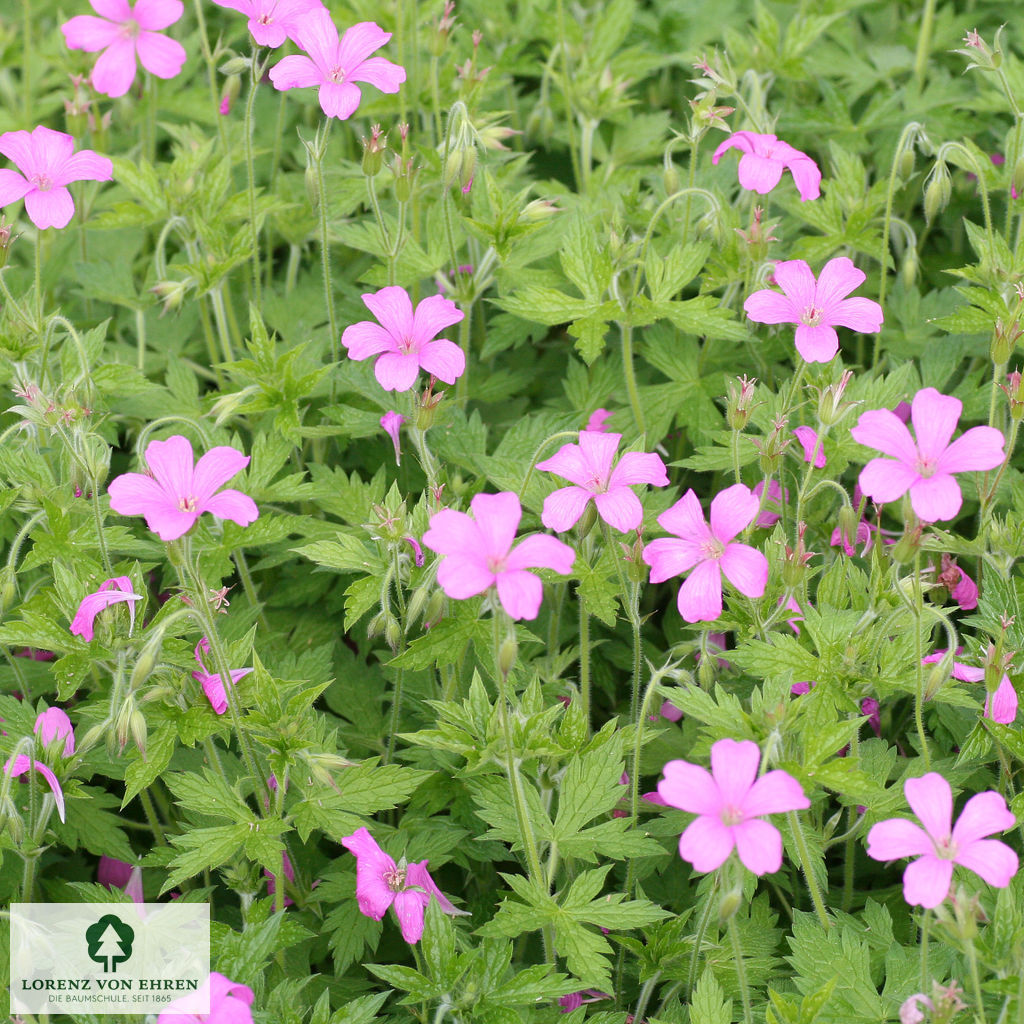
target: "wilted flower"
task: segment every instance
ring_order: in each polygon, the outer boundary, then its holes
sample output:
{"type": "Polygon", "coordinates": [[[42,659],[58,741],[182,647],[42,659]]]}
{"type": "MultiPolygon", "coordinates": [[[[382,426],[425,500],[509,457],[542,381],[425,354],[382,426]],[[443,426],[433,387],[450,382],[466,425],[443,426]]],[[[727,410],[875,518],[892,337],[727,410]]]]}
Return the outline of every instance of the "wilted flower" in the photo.
{"type": "Polygon", "coordinates": [[[105,580],[96,591],[88,595],[82,600],[70,626],[70,632],[81,637],[88,642],[92,641],[94,634],[94,621],[100,611],[118,603],[127,603],[130,617],[129,636],[134,628],[135,616],[135,602],[143,600],[142,595],[135,594],[131,577],[122,576],[105,580]]]}
{"type": "MultiPolygon", "coordinates": [[[[200,667],[192,673],[194,679],[200,683],[216,714],[221,715],[227,711],[228,703],[224,681],[220,674],[211,674],[203,661],[203,654],[208,653],[210,649],[209,640],[204,636],[198,643],[194,650],[194,656],[200,667]]],[[[253,671],[251,667],[240,669],[230,670],[230,684],[233,685],[253,671]]]]}
{"type": "Polygon", "coordinates": [[[380,420],[380,425],[391,438],[395,452],[396,464],[400,465],[401,456],[400,433],[400,428],[405,421],[405,417],[399,413],[393,410],[385,413],[380,420]]]}

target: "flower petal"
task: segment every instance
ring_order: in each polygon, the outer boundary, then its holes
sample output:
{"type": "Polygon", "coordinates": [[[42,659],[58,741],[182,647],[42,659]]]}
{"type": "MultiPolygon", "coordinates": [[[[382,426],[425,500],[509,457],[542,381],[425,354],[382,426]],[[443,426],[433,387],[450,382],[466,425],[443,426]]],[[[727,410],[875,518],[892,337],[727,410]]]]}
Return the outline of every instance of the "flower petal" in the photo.
{"type": "Polygon", "coordinates": [[[840,302],[827,314],[833,326],[842,326],[863,333],[876,333],[881,330],[884,319],[882,307],[876,302],[864,297],[853,297],[840,302]]]}
{"type": "Polygon", "coordinates": [[[741,186],[745,189],[762,194],[767,194],[779,183],[784,168],[781,162],[773,159],[760,156],[754,153],[747,153],[740,158],[738,169],[738,179],[741,186]]]}
{"type": "Polygon", "coordinates": [[[144,68],[152,74],[162,79],[171,79],[179,74],[187,58],[187,53],[184,47],[177,41],[157,32],[144,31],[139,34],[136,45],[138,57],[144,68]]]}
{"type": "Polygon", "coordinates": [[[782,865],[783,847],[781,835],[776,827],[768,822],[755,818],[742,822],[731,829],[740,861],[757,876],[778,871],[782,865]]]}
{"type": "Polygon", "coordinates": [[[952,475],[944,474],[937,474],[929,478],[920,478],[910,486],[911,504],[917,516],[924,522],[932,522],[951,519],[957,515],[962,505],[962,494],[958,483],[952,475]]]}
{"type": "Polygon", "coordinates": [[[747,545],[732,542],[726,548],[719,562],[722,572],[738,591],[748,597],[759,598],[763,596],[767,583],[769,567],[767,559],[759,550],[747,545]]]}
{"type": "Polygon", "coordinates": [[[0,207],[4,207],[23,198],[26,194],[34,188],[33,184],[16,171],[9,169],[0,169],[0,207]]]}
{"type": "Polygon", "coordinates": [[[478,494],[471,500],[470,507],[485,547],[485,555],[498,559],[504,559],[509,553],[522,515],[519,497],[513,492],[506,491],[495,494],[478,494]]]}
{"type": "Polygon", "coordinates": [[[581,487],[587,487],[591,482],[591,471],[584,457],[580,444],[566,443],[553,456],[541,462],[536,463],[536,469],[558,475],[581,487]]]}
{"type": "Polygon", "coordinates": [[[775,263],[773,274],[776,284],[781,288],[799,312],[814,304],[816,289],[816,281],[814,275],[806,261],[799,260],[779,261],[775,263]]]}
{"type": "Polygon", "coordinates": [[[711,502],[710,511],[710,520],[711,532],[717,540],[727,545],[737,535],[753,522],[760,508],[760,501],[745,484],[735,484],[718,493],[711,502]]]}
{"type": "Polygon", "coordinates": [[[396,896],[385,881],[384,874],[396,871],[397,867],[393,859],[381,850],[365,827],[361,827],[350,836],[342,838],[341,843],[357,857],[356,893],[360,911],[366,916],[380,921],[396,896]]]}
{"type": "Polygon", "coordinates": [[[55,187],[46,191],[34,190],[28,192],[24,198],[26,212],[37,228],[63,228],[70,222],[74,214],[74,204],[69,190],[65,187],[55,187]]]}
{"type": "Polygon", "coordinates": [[[121,515],[130,516],[146,514],[147,509],[156,503],[166,501],[167,495],[157,482],[147,475],[136,473],[127,473],[117,476],[108,486],[111,509],[121,515]]]}
{"type": "Polygon", "coordinates": [[[345,69],[346,73],[350,73],[373,53],[391,39],[391,35],[374,22],[367,21],[357,23],[348,28],[341,38],[338,53],[338,62],[345,69]]]}
{"type": "Polygon", "coordinates": [[[398,351],[397,343],[390,333],[378,324],[371,321],[362,321],[344,328],[340,343],[348,350],[349,357],[357,361],[388,351],[398,351]]]}
{"type": "Polygon", "coordinates": [[[904,784],[904,790],[908,803],[933,840],[947,839],[951,836],[952,793],[948,781],[941,775],[935,772],[930,772],[919,778],[909,778],[904,784]]]}
{"type": "Polygon", "coordinates": [[[398,343],[404,340],[411,340],[414,336],[414,314],[410,297],[404,288],[397,286],[387,286],[374,293],[365,293],[361,296],[364,303],[379,322],[398,343]]]}
{"type": "Polygon", "coordinates": [[[1017,716],[1019,702],[1017,693],[1009,676],[1004,675],[995,693],[987,695],[985,705],[984,716],[1000,724],[1012,724],[1017,716]]]}
{"type": "Polygon", "coordinates": [[[827,464],[823,444],[819,439],[817,432],[810,426],[797,426],[793,432],[804,450],[804,462],[811,463],[817,468],[824,468],[827,464]]]}
{"type": "Polygon", "coordinates": [[[349,80],[371,84],[383,93],[393,94],[398,92],[400,87],[406,80],[406,72],[403,67],[384,58],[378,57],[371,57],[358,65],[349,75],[349,80]]]}
{"type": "Polygon", "coordinates": [[[744,303],[744,311],[749,319],[756,322],[766,324],[799,323],[801,311],[797,309],[790,298],[771,289],[763,289],[749,295],[744,303]]]}
{"type": "Polygon", "coordinates": [[[831,361],[835,356],[839,348],[838,336],[834,328],[827,324],[821,324],[814,327],[800,322],[796,329],[794,340],[796,349],[801,357],[809,363],[826,363],[831,361]]]}
{"type": "Polygon", "coordinates": [[[509,570],[496,574],[497,592],[503,608],[513,620],[527,619],[531,620],[537,617],[543,596],[543,586],[541,580],[534,574],[524,570],[509,570]]]}
{"type": "Polygon", "coordinates": [[[704,768],[682,760],[672,760],[665,764],[663,770],[664,778],[658,782],[657,790],[662,799],[670,806],[701,815],[716,816],[722,812],[723,803],[714,779],[704,768]]]}
{"type": "Polygon", "coordinates": [[[1006,844],[997,840],[978,840],[959,850],[955,862],[978,874],[987,883],[1000,888],[1006,887],[1018,870],[1019,864],[1017,854],[1006,844]]]}
{"type": "Polygon", "coordinates": [[[903,878],[904,898],[908,904],[921,906],[930,910],[942,903],[948,893],[952,876],[953,861],[941,859],[931,854],[926,854],[908,865],[904,872],[903,878]]]}
{"type": "Polygon", "coordinates": [[[201,507],[201,511],[208,512],[218,518],[229,520],[244,528],[250,525],[259,517],[259,511],[257,505],[251,497],[235,489],[226,489],[217,493],[207,500],[201,507]]]}
{"type": "Polygon", "coordinates": [[[415,891],[406,891],[394,894],[394,908],[400,924],[403,939],[410,944],[418,942],[422,935],[424,926],[425,907],[430,897],[415,891]]]}
{"type": "Polygon", "coordinates": [[[596,507],[602,519],[615,529],[623,533],[640,528],[643,521],[643,508],[638,497],[626,486],[610,487],[606,492],[596,494],[594,498],[596,507]]]}
{"type": "Polygon", "coordinates": [[[74,154],[57,170],[52,179],[54,184],[64,186],[79,180],[107,181],[112,180],[113,172],[112,160],[87,149],[74,154]]]}
{"type": "Polygon", "coordinates": [[[722,610],[721,572],[717,560],[705,560],[696,566],[681,586],[677,598],[677,607],[684,620],[691,623],[701,621],[713,621],[720,617],[722,610]]]}
{"type": "Polygon", "coordinates": [[[699,544],[712,538],[711,531],[707,523],[699,500],[691,488],[667,510],[658,516],[657,522],[664,530],[690,542],[699,544]]]}
{"type": "Polygon", "coordinates": [[[909,466],[915,466],[919,456],[918,448],[905,424],[895,413],[888,409],[865,411],[851,430],[851,435],[858,443],[894,457],[909,466]]]}
{"type": "Polygon", "coordinates": [[[361,100],[361,92],[359,88],[350,82],[337,83],[328,81],[321,83],[318,93],[318,98],[321,109],[326,116],[345,120],[352,116],[358,107],[361,100]]]}
{"type": "Polygon", "coordinates": [[[696,818],[681,835],[679,842],[679,853],[682,858],[693,865],[694,869],[700,872],[707,872],[717,869],[727,860],[734,847],[733,832],[716,817],[702,815],[696,818]]]}
{"type": "Polygon", "coordinates": [[[816,162],[804,153],[798,156],[789,158],[786,163],[792,175],[802,201],[814,200],[820,197],[820,190],[821,172],[816,162]]]}
{"type": "Polygon", "coordinates": [[[850,258],[844,256],[831,259],[825,264],[816,282],[814,306],[824,311],[824,318],[827,323],[834,324],[832,313],[845,296],[860,286],[866,278],[865,273],[857,268],[850,258]]]}
{"type": "Polygon", "coordinates": [[[113,98],[117,98],[126,94],[134,81],[137,69],[135,40],[119,37],[102,53],[93,69],[91,77],[92,84],[96,91],[113,98]]]}
{"type": "Polygon", "coordinates": [[[319,80],[323,81],[332,65],[341,63],[339,59],[339,40],[338,31],[329,12],[323,6],[309,11],[307,15],[296,22],[293,37],[299,47],[308,53],[321,72],[319,80]]]}
{"type": "Polygon", "coordinates": [[[406,876],[406,885],[419,887],[436,900],[444,913],[455,916],[468,916],[469,912],[458,909],[439,889],[427,870],[428,860],[413,862],[408,865],[406,876]]]}
{"type": "Polygon", "coordinates": [[[889,861],[905,857],[934,853],[933,841],[922,828],[908,820],[894,818],[882,821],[874,825],[869,832],[867,853],[869,857],[881,861],[889,861]]]}
{"type": "Polygon", "coordinates": [[[947,447],[939,457],[936,468],[937,472],[946,473],[987,470],[994,469],[1004,461],[1005,455],[1003,448],[1005,441],[1003,434],[998,429],[985,426],[977,426],[965,431],[963,435],[947,447]]]}
{"type": "Polygon", "coordinates": [[[1016,818],[1009,810],[1002,795],[993,791],[987,791],[972,796],[965,805],[952,831],[953,842],[959,848],[965,847],[987,836],[1013,828],[1016,824],[1016,818]]]}
{"type": "Polygon", "coordinates": [[[456,344],[444,338],[424,343],[419,351],[419,364],[422,369],[451,386],[465,371],[466,361],[464,351],[456,344]]]}
{"type": "Polygon", "coordinates": [[[182,0],[136,0],[131,17],[139,24],[141,29],[150,32],[158,32],[167,28],[182,18],[184,8],[182,0]]]}
{"type": "Polygon", "coordinates": [[[568,574],[571,570],[577,554],[570,546],[555,538],[545,534],[535,534],[524,539],[513,547],[506,560],[506,566],[510,571],[532,568],[547,568],[562,574],[568,574]]]}
{"type": "Polygon", "coordinates": [[[270,79],[277,91],[284,91],[294,88],[305,88],[319,86],[323,80],[323,75],[313,60],[304,55],[289,55],[281,59],[269,72],[270,79]]]}
{"type": "Polygon", "coordinates": [[[88,15],[77,15],[60,26],[67,46],[71,49],[94,52],[104,49],[112,44],[120,36],[121,26],[107,19],[88,15]]]}
{"type": "Polygon", "coordinates": [[[933,462],[939,459],[946,449],[959,420],[962,410],[962,402],[957,398],[940,394],[933,386],[918,390],[911,403],[911,416],[917,441],[917,445],[921,458],[933,462]]]}
{"type": "Polygon", "coordinates": [[[250,459],[241,452],[231,446],[216,446],[204,454],[196,463],[192,476],[189,494],[194,497],[199,507],[203,508],[210,497],[221,487],[249,465],[250,459]]]}
{"type": "Polygon", "coordinates": [[[452,509],[444,509],[431,516],[428,530],[423,534],[422,541],[429,549],[440,554],[470,556],[477,555],[481,562],[486,561],[483,539],[474,520],[468,514],[452,509]]]}
{"type": "Polygon", "coordinates": [[[617,486],[643,484],[662,487],[667,486],[669,482],[665,465],[661,457],[655,453],[627,452],[619,459],[608,480],[609,489],[617,486]]]}
{"type": "Polygon", "coordinates": [[[587,504],[593,496],[589,491],[576,486],[557,489],[545,498],[541,519],[544,526],[557,532],[563,532],[572,528],[581,517],[587,504]]]}
{"type": "Polygon", "coordinates": [[[647,544],[644,548],[642,555],[644,562],[651,567],[650,582],[659,583],[688,571],[705,557],[699,544],[686,540],[671,538],[659,538],[647,544]]]}
{"type": "Polygon", "coordinates": [[[441,295],[433,295],[425,298],[418,304],[413,315],[411,335],[418,345],[426,344],[447,328],[462,321],[465,315],[453,301],[441,295]]]}
{"type": "Polygon", "coordinates": [[[419,360],[416,354],[405,354],[398,352],[386,352],[379,356],[374,366],[374,372],[377,380],[383,389],[403,392],[411,389],[414,385],[420,369],[419,360]]]}
{"type": "Polygon", "coordinates": [[[724,805],[728,805],[738,809],[742,807],[756,778],[761,759],[761,750],[757,744],[749,740],[738,741],[727,738],[716,741],[711,747],[711,759],[712,773],[724,805]]]}
{"type": "Polygon", "coordinates": [[[740,131],[732,134],[717,147],[712,158],[712,163],[717,164],[722,155],[731,148],[736,148],[745,153],[753,152],[755,147],[755,141],[760,139],[769,138],[774,139],[774,136],[763,136],[747,131],[740,131]]]}
{"type": "Polygon", "coordinates": [[[449,554],[442,559],[437,572],[437,581],[447,596],[460,601],[477,595],[488,589],[495,581],[495,574],[489,570],[484,562],[471,556],[449,554]]]}
{"type": "Polygon", "coordinates": [[[810,808],[810,802],[799,782],[787,772],[777,769],[768,772],[756,780],[750,788],[742,804],[743,813],[748,816],[755,816],[810,808]]]}
{"type": "Polygon", "coordinates": [[[901,461],[880,457],[871,460],[860,473],[858,483],[863,493],[877,503],[883,503],[900,499],[920,478],[915,469],[901,461]]]}

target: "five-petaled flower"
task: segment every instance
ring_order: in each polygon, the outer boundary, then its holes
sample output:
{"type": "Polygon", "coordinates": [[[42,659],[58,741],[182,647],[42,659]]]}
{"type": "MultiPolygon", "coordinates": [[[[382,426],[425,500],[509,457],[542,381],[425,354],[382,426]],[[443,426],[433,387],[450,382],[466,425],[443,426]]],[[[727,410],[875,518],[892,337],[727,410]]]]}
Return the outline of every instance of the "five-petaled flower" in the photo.
{"type": "Polygon", "coordinates": [[[91,82],[96,91],[114,98],[122,96],[129,90],[137,72],[136,57],[145,69],[159,78],[168,79],[178,76],[187,57],[184,46],[160,33],[181,18],[184,10],[182,0],[137,0],[133,7],[128,0],[89,0],[92,7],[100,17],[79,14],[61,26],[68,47],[89,52],[104,51],[97,61],[91,76],[91,82]]]}
{"type": "Polygon", "coordinates": [[[398,864],[382,850],[365,827],[361,827],[340,841],[356,858],[356,895],[360,911],[366,916],[378,921],[382,920],[388,908],[393,905],[400,924],[403,938],[410,943],[418,942],[422,935],[426,908],[432,898],[436,899],[442,911],[450,915],[463,915],[468,912],[458,910],[441,892],[427,871],[428,860],[398,864]]]}
{"type": "Polygon", "coordinates": [[[270,70],[270,79],[279,91],[317,86],[320,106],[326,116],[347,119],[355,112],[361,100],[361,92],[355,82],[370,83],[384,93],[397,93],[406,76],[405,69],[383,58],[369,56],[390,40],[391,34],[384,31],[374,22],[360,22],[348,29],[340,39],[337,28],[326,9],[318,8],[303,16],[292,37],[308,55],[287,55],[270,70]]]}
{"type": "Polygon", "coordinates": [[[108,579],[101,583],[97,591],[89,594],[82,600],[70,625],[70,632],[74,635],[80,635],[86,642],[91,642],[94,636],[94,623],[97,616],[101,611],[118,603],[127,603],[130,617],[129,636],[133,630],[135,621],[135,602],[142,600],[142,595],[135,594],[131,577],[122,576],[108,579]]]}
{"type": "MultiPolygon", "coordinates": [[[[66,713],[62,709],[51,707],[38,716],[34,725],[34,733],[39,737],[39,741],[45,751],[52,746],[56,747],[63,739],[63,747],[56,750],[56,756],[69,757],[75,752],[75,738],[72,724],[66,713]]],[[[13,779],[25,774],[33,768],[45,779],[51,790],[60,821],[65,822],[65,804],[62,787],[56,776],[47,764],[27,754],[19,754],[4,763],[2,773],[13,779]]]]}
{"type": "Polygon", "coordinates": [[[454,384],[465,370],[465,355],[459,346],[446,339],[435,337],[439,332],[463,320],[464,315],[454,302],[439,295],[427,296],[414,309],[406,289],[399,286],[388,286],[375,293],[364,293],[361,298],[379,322],[362,321],[345,328],[341,341],[351,358],[358,361],[377,355],[373,373],[384,390],[407,391],[411,389],[421,368],[448,384],[454,384]]]}
{"type": "Polygon", "coordinates": [[[784,169],[790,170],[802,201],[818,199],[820,192],[821,171],[815,161],[806,154],[780,140],[773,134],[761,134],[748,131],[739,131],[732,134],[717,147],[712,158],[712,163],[717,164],[722,155],[731,148],[738,148],[742,153],[738,167],[739,184],[745,189],[765,194],[773,190],[780,180],[784,169]]]}
{"type": "Polygon", "coordinates": [[[560,532],[570,529],[581,517],[588,503],[593,500],[599,515],[614,528],[624,533],[640,528],[643,520],[643,507],[630,485],[645,483],[655,486],[667,486],[669,482],[665,466],[659,455],[651,453],[629,452],[623,455],[613,469],[612,465],[622,434],[583,430],[579,432],[579,444],[566,444],[552,457],[535,465],[538,470],[550,472],[569,480],[575,485],[552,492],[544,501],[542,521],[545,526],[560,532]]]}
{"type": "Polygon", "coordinates": [[[38,229],[63,228],[70,222],[75,210],[73,199],[67,186],[72,182],[81,180],[110,181],[113,175],[112,161],[87,149],[74,153],[74,138],[70,135],[39,126],[31,131],[9,131],[0,136],[0,152],[18,166],[18,170],[0,169],[0,207],[4,207],[20,199],[24,199],[26,213],[38,229]]]}
{"type": "Polygon", "coordinates": [[[720,492],[711,502],[709,527],[697,496],[691,489],[676,503],[658,517],[658,523],[676,537],[655,539],[644,548],[643,559],[651,568],[651,583],[658,583],[692,569],[679,591],[677,601],[680,613],[687,622],[712,621],[722,614],[722,573],[744,595],[755,598],[763,596],[768,576],[768,561],[760,551],[733,539],[757,517],[760,504],[758,498],[744,484],[736,484],[720,492]]]}
{"type": "Polygon", "coordinates": [[[768,814],[809,808],[810,803],[798,781],[781,769],[772,770],[757,778],[762,753],[757,744],[748,740],[720,739],[711,746],[711,775],[702,767],[680,760],[668,761],[663,770],[665,778],[658,783],[658,793],[667,805],[699,815],[681,835],[679,845],[680,856],[701,873],[721,867],[735,848],[741,862],[756,875],[776,872],[782,865],[782,839],[777,829],[760,816],[768,814]]]}
{"type": "Polygon", "coordinates": [[[848,257],[838,257],[827,262],[817,280],[805,260],[778,261],[774,269],[774,281],[782,288],[784,295],[768,288],[752,293],[744,302],[744,309],[750,320],[767,324],[796,323],[795,345],[800,356],[808,362],[830,362],[838,352],[839,342],[835,327],[840,326],[864,333],[877,333],[884,320],[881,306],[873,300],[863,297],[845,297],[864,282],[866,276],[848,257]]]}
{"type": "Polygon", "coordinates": [[[570,573],[575,557],[573,549],[556,538],[542,534],[531,536],[512,546],[522,513],[519,497],[511,491],[496,494],[477,494],[470,503],[471,515],[451,509],[444,509],[431,516],[429,528],[422,538],[423,545],[443,556],[437,575],[437,581],[449,598],[464,599],[477,595],[494,586],[502,607],[514,619],[535,619],[543,597],[542,581],[527,569],[549,568],[563,575],[570,573]]]}
{"type": "Polygon", "coordinates": [[[143,515],[149,528],[165,541],[173,541],[186,534],[205,511],[218,518],[231,520],[241,526],[248,526],[259,517],[258,510],[252,498],[234,489],[218,490],[249,464],[249,458],[233,448],[225,446],[214,447],[195,463],[191,441],[180,435],[174,435],[165,441],[154,440],[146,447],[145,458],[150,474],[128,473],[118,476],[108,486],[111,508],[119,514],[128,516],[143,515]]]}
{"type": "Polygon", "coordinates": [[[257,45],[273,48],[280,47],[287,38],[295,38],[303,19],[314,10],[324,8],[320,0],[213,0],[217,5],[237,11],[248,17],[247,27],[257,45]]]}
{"type": "MultiPolygon", "coordinates": [[[[198,643],[194,650],[194,656],[200,668],[192,673],[194,679],[200,683],[216,714],[221,715],[227,711],[228,703],[226,688],[221,674],[211,674],[203,661],[203,654],[209,653],[210,647],[208,639],[204,636],[198,643]]],[[[230,685],[233,685],[253,671],[251,667],[240,669],[230,670],[230,685]]]]}
{"type": "Polygon", "coordinates": [[[918,857],[905,868],[903,879],[904,896],[908,904],[931,909],[943,902],[949,892],[954,864],[959,864],[978,874],[983,880],[996,887],[1006,887],[1018,869],[1018,855],[1003,842],[983,837],[1012,828],[1017,820],[1008,809],[1002,795],[993,791],[982,792],[968,800],[956,824],[951,827],[953,802],[950,785],[942,775],[932,772],[918,778],[907,779],[904,785],[905,797],[924,828],[904,819],[888,819],[874,825],[868,835],[868,855],[876,860],[887,861],[905,857],[918,857]]]}
{"type": "Polygon", "coordinates": [[[876,502],[882,503],[896,500],[909,491],[913,510],[923,523],[955,518],[961,508],[962,493],[953,473],[994,469],[1004,461],[1004,436],[997,428],[979,425],[969,429],[956,441],[949,443],[962,411],[962,402],[957,398],[940,394],[934,387],[918,390],[911,404],[911,417],[917,441],[894,412],[886,409],[864,412],[850,433],[856,441],[893,457],[872,459],[861,472],[859,482],[862,491],[876,502]]]}

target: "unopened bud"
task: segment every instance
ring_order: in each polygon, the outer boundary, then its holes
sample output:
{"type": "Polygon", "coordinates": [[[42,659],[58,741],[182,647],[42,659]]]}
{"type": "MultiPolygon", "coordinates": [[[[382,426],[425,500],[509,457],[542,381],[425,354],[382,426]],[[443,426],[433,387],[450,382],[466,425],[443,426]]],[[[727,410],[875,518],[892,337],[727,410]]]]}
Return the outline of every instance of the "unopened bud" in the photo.
{"type": "Polygon", "coordinates": [[[955,652],[947,650],[941,659],[930,666],[924,687],[924,699],[928,700],[934,697],[946,683],[949,679],[952,671],[955,656],[955,652]]]}
{"type": "Polygon", "coordinates": [[[370,178],[377,175],[383,167],[384,157],[387,146],[387,136],[383,134],[379,125],[372,125],[370,138],[362,138],[363,151],[362,164],[363,173],[370,178]]]}
{"type": "Polygon", "coordinates": [[[732,382],[728,383],[727,420],[731,429],[738,432],[744,430],[749,420],[753,407],[753,400],[756,384],[756,379],[748,379],[745,375],[737,379],[739,386],[738,390],[732,382]]]}
{"type": "Polygon", "coordinates": [[[136,711],[134,699],[130,695],[119,710],[115,723],[115,733],[119,751],[123,751],[127,744],[131,729],[131,720],[136,711]]]}
{"type": "Polygon", "coordinates": [[[509,634],[504,639],[499,650],[498,663],[499,670],[503,678],[507,678],[510,671],[516,660],[518,652],[518,646],[516,638],[513,634],[509,634]]]}
{"type": "Polygon", "coordinates": [[[597,512],[594,502],[588,502],[583,513],[577,524],[577,530],[578,536],[581,540],[587,536],[597,523],[597,512]]]}
{"type": "Polygon", "coordinates": [[[372,618],[367,627],[367,639],[373,639],[383,633],[386,625],[386,614],[382,611],[372,618]]]}
{"type": "Polygon", "coordinates": [[[930,224],[941,211],[945,209],[951,199],[952,189],[950,175],[945,162],[937,162],[934,167],[926,185],[924,193],[924,209],[926,221],[930,224]]]}
{"type": "Polygon", "coordinates": [[[912,247],[908,246],[904,253],[900,269],[901,279],[905,288],[910,289],[914,286],[917,278],[918,268],[918,259],[916,250],[912,247]]]}
{"type": "Polygon", "coordinates": [[[1003,366],[1008,362],[1016,347],[1018,340],[1021,336],[1022,330],[1016,319],[1005,324],[1001,317],[998,317],[995,322],[990,350],[992,361],[999,366],[1003,366]]]}
{"type": "Polygon", "coordinates": [[[0,214],[0,270],[6,265],[8,260],[9,252],[13,243],[11,226],[6,223],[4,215],[0,214]]]}
{"type": "Polygon", "coordinates": [[[158,630],[145,646],[140,654],[132,671],[129,686],[129,691],[134,691],[143,685],[150,676],[158,663],[162,647],[163,634],[162,630],[158,630]]]}
{"type": "Polygon", "coordinates": [[[674,163],[670,150],[666,149],[663,159],[663,186],[667,197],[673,195],[680,190],[681,183],[679,173],[674,163]]]}
{"type": "Polygon", "coordinates": [[[420,617],[425,609],[431,594],[431,587],[425,584],[418,587],[412,594],[408,602],[406,612],[406,619],[409,625],[414,624],[420,617]]]}
{"type": "Polygon", "coordinates": [[[223,74],[229,76],[240,76],[246,72],[250,67],[251,63],[249,58],[237,56],[228,60],[217,69],[223,74]]]}
{"type": "Polygon", "coordinates": [[[920,549],[923,528],[920,524],[906,530],[901,538],[890,549],[893,560],[899,564],[906,564],[913,561],[916,553],[920,549]]]}
{"type": "Polygon", "coordinates": [[[536,199],[527,204],[519,214],[518,221],[525,223],[536,223],[548,220],[561,210],[552,201],[541,199],[536,199]]]}
{"type": "MultiPolygon", "coordinates": [[[[648,566],[643,560],[644,543],[639,532],[627,560],[627,578],[632,582],[637,584],[646,583],[648,576],[648,566]]],[[[625,595],[621,596],[625,599],[625,595]]]]}
{"type": "Polygon", "coordinates": [[[11,566],[6,566],[0,573],[0,614],[3,614],[12,607],[17,597],[17,589],[16,578],[14,570],[11,566]]]}
{"type": "Polygon", "coordinates": [[[720,926],[726,924],[729,920],[733,918],[743,904],[743,890],[741,885],[737,885],[727,892],[723,894],[719,902],[718,913],[720,926]]]}
{"type": "Polygon", "coordinates": [[[398,621],[393,617],[388,617],[384,630],[384,635],[385,641],[392,651],[397,651],[402,639],[402,630],[398,621]]]}
{"type": "Polygon", "coordinates": [[[133,741],[145,760],[146,753],[147,727],[145,718],[141,712],[137,709],[132,712],[129,721],[130,730],[133,741]]]}
{"type": "Polygon", "coordinates": [[[314,166],[307,166],[304,175],[304,183],[307,196],[314,211],[318,211],[320,202],[319,185],[317,171],[314,166]]]}
{"type": "Polygon", "coordinates": [[[898,174],[903,181],[908,181],[914,172],[915,164],[915,152],[913,144],[904,147],[900,155],[898,165],[898,174]]]}
{"type": "Polygon", "coordinates": [[[445,601],[445,596],[443,590],[437,589],[433,593],[427,603],[424,614],[423,627],[427,631],[440,621],[444,613],[445,601]]]}
{"type": "Polygon", "coordinates": [[[838,513],[838,523],[841,541],[844,547],[855,547],[857,543],[857,535],[860,522],[855,509],[844,501],[838,513]]]}

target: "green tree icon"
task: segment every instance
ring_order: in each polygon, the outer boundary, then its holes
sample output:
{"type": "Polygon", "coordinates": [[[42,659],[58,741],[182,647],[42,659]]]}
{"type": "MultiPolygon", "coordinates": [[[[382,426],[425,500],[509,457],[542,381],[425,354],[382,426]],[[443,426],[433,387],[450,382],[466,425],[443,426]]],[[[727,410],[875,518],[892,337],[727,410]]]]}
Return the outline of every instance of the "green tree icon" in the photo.
{"type": "Polygon", "coordinates": [[[103,964],[104,972],[116,972],[116,965],[131,958],[134,930],[114,914],[106,914],[86,930],[85,935],[88,945],[88,956],[95,962],[103,964]]]}

